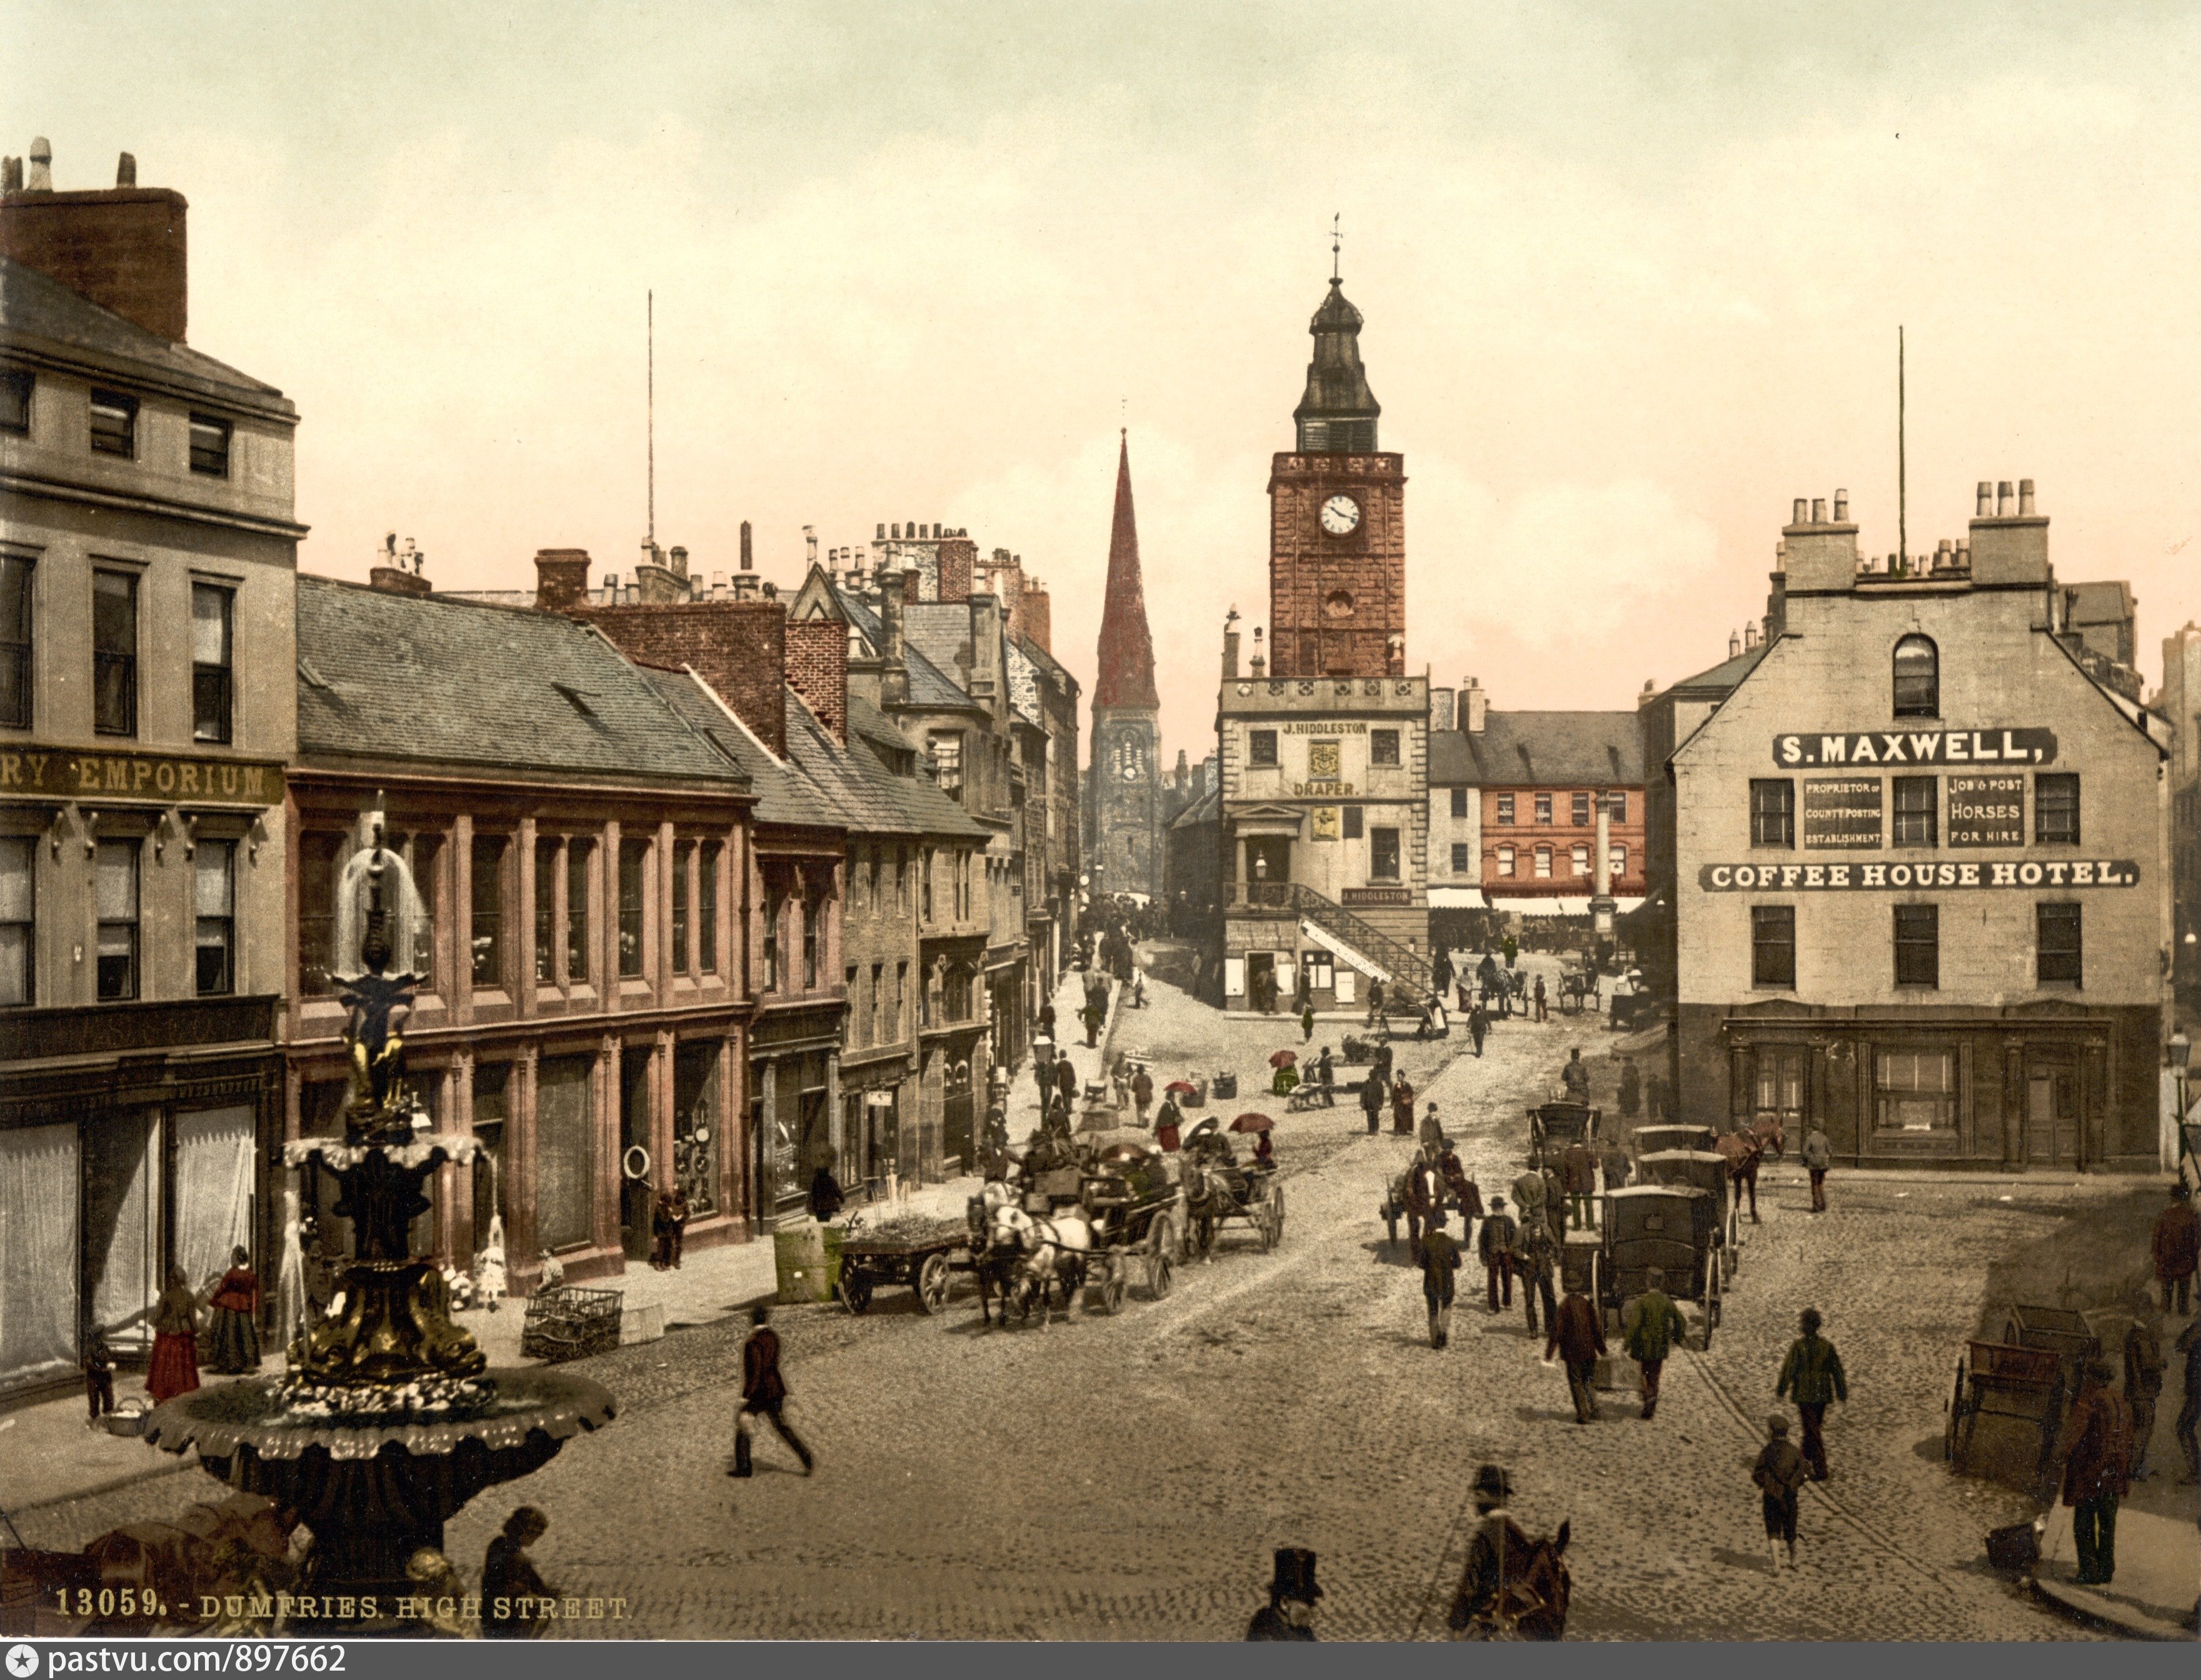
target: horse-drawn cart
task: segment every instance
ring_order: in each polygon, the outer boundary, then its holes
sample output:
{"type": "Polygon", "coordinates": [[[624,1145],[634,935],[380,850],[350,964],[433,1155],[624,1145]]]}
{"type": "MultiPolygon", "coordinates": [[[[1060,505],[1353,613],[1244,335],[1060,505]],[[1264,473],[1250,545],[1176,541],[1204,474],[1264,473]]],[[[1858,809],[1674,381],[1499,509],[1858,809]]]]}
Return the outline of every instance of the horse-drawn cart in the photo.
{"type": "Polygon", "coordinates": [[[1585,962],[1564,961],[1558,983],[1558,1001],[1562,1015],[1581,1014],[1586,1008],[1593,1013],[1600,1008],[1600,979],[1595,969],[1585,962]]]}
{"type": "Polygon", "coordinates": [[[1137,1272],[1150,1299],[1159,1301],[1170,1293],[1184,1222],[1184,1193],[1161,1160],[1106,1163],[1084,1178],[1081,1199],[1092,1233],[1092,1253],[1087,1277],[1089,1306],[1096,1303],[1111,1314],[1119,1310],[1133,1272],[1137,1272]]]}
{"type": "Polygon", "coordinates": [[[876,1289],[883,1285],[909,1285],[919,1310],[926,1314],[938,1314],[946,1305],[954,1272],[971,1269],[970,1236],[965,1226],[944,1220],[870,1229],[854,1220],[842,1240],[838,1296],[852,1314],[866,1313],[876,1289]]]}
{"type": "Polygon", "coordinates": [[[1641,1125],[1634,1128],[1633,1138],[1638,1154],[1675,1150],[1711,1151],[1717,1134],[1712,1127],[1702,1125],[1667,1123],[1641,1125]]]}
{"type": "MultiPolygon", "coordinates": [[[[1727,1157],[1715,1150],[1665,1150],[1640,1154],[1636,1164],[1637,1184],[1687,1185],[1704,1191],[1706,1198],[1699,1212],[1714,1248],[1739,1252],[1739,1228],[1727,1157]]],[[[1734,1261],[1728,1261],[1728,1275],[1732,1276],[1734,1261]]]]}
{"type": "Polygon", "coordinates": [[[1670,1298],[1701,1306],[1703,1344],[1707,1349],[1720,1320],[1723,1281],[1716,1243],[1717,1217],[1706,1206],[1709,1193],[1695,1185],[1649,1183],[1628,1186],[1605,1196],[1602,1250],[1595,1263],[1601,1305],[1617,1310],[1648,1288],[1647,1274],[1652,1268],[1662,1272],[1664,1291],[1670,1298]]]}
{"type": "Polygon", "coordinates": [[[1594,1146],[1599,1138],[1602,1119],[1601,1109],[1573,1101],[1551,1101],[1527,1109],[1531,1162],[1536,1166],[1556,1165],[1562,1152],[1576,1140],[1594,1146]]]}
{"type": "Polygon", "coordinates": [[[1189,1144],[1185,1185],[1186,1204],[1192,1247],[1206,1258],[1223,1226],[1233,1221],[1241,1221],[1253,1228],[1264,1251],[1274,1248],[1281,1239],[1284,1223],[1284,1195],[1273,1168],[1256,1163],[1241,1167],[1211,1138],[1204,1148],[1189,1144]]]}
{"type": "Polygon", "coordinates": [[[2051,1466],[2055,1444],[2063,1423],[2067,1392],[2060,1355],[2055,1349],[1970,1341],[1967,1356],[1957,1361],[1954,1389],[1945,1429],[1945,1455],[1954,1468],[1963,1470],[1978,1420],[1982,1415],[2004,1418],[2029,1425],[2039,1433],[2034,1475],[2045,1483],[2051,1466]]]}

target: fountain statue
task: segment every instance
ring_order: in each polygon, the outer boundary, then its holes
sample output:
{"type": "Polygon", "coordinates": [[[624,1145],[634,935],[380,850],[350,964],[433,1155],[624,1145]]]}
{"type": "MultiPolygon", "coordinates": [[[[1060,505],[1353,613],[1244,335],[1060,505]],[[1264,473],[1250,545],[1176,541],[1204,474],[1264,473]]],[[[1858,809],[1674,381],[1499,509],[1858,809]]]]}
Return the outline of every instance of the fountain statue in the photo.
{"type": "Polygon", "coordinates": [[[290,1346],[282,1377],[246,1379],[184,1394],[156,1408],[147,1425],[147,1442],[170,1453],[196,1448],[202,1467],[238,1490],[260,1494],[295,1513],[314,1537],[298,1589],[322,1609],[349,1604],[351,1613],[305,1619],[328,1633],[419,1630],[420,1623],[397,1621],[396,1601],[418,1595],[407,1567],[420,1549],[442,1550],[443,1523],[479,1491],[539,1470],[574,1434],[607,1424],[616,1412],[612,1395],[595,1381],[547,1368],[492,1370],[471,1335],[451,1321],[448,1288],[434,1260],[411,1253],[410,1224],[431,1207],[422,1184],[442,1163],[475,1157],[472,1136],[435,1132],[403,1079],[404,1027],[423,976],[403,966],[426,919],[404,859],[386,847],[379,817],[339,875],[334,949],[359,971],[334,976],[349,1013],[344,1033],[349,1069],[343,1137],[296,1139],[283,1145],[285,1165],[337,1181],[334,1214],[352,1226],[352,1251],[326,1314],[290,1346]]]}

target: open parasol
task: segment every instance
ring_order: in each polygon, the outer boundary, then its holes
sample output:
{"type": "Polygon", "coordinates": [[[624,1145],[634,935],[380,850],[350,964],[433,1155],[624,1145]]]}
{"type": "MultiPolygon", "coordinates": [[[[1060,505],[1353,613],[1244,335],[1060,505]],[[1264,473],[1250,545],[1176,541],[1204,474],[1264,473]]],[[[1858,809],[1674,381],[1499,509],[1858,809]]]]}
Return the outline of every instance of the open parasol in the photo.
{"type": "Polygon", "coordinates": [[[1298,1058],[1295,1052],[1287,1049],[1275,1051],[1267,1061],[1272,1068],[1281,1068],[1294,1065],[1298,1058]]]}
{"type": "Polygon", "coordinates": [[[1249,1112],[1240,1115],[1232,1121],[1229,1129],[1232,1132],[1244,1133],[1264,1133],[1271,1129],[1274,1123],[1270,1116],[1258,1112],[1249,1112]]]}
{"type": "Polygon", "coordinates": [[[1197,1095],[1198,1086],[1191,1081],[1182,1080],[1169,1081],[1164,1088],[1166,1093],[1173,1095],[1197,1095]]]}

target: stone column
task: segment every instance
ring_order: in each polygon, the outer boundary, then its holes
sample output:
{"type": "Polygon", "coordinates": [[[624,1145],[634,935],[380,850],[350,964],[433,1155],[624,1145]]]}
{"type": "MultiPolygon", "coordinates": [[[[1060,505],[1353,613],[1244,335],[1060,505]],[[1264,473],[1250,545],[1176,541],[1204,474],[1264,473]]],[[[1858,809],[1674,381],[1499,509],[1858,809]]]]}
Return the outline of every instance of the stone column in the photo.
{"type": "Polygon", "coordinates": [[[1610,842],[1610,805],[1608,790],[1600,787],[1593,793],[1595,803],[1595,846],[1593,873],[1595,889],[1591,904],[1595,936],[1602,940],[1612,936],[1615,905],[1611,894],[1610,842]]]}

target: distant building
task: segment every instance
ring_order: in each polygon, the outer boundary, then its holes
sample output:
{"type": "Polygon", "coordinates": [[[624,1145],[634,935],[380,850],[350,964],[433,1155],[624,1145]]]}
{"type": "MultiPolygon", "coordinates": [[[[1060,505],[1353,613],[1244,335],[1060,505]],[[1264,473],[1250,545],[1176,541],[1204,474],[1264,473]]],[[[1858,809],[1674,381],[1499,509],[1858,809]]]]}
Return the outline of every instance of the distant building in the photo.
{"type": "Polygon", "coordinates": [[[2156,705],[2171,732],[2170,794],[2171,813],[2170,840],[2175,916],[2174,972],[2182,1000],[2191,1005],[2201,990],[2201,629],[2190,622],[2163,643],[2163,684],[2156,705]]]}
{"type": "Polygon", "coordinates": [[[1678,1014],[1674,1040],[1681,1118],[1723,1127],[1777,1119],[1792,1139],[1813,1123],[1827,1132],[1838,1159],[1860,1164],[2136,1165],[2155,1160],[2170,928],[2163,773],[2168,734],[2147,711],[2092,676],[2059,630],[2046,531],[2029,483],[1981,488],[1968,545],[1946,547],[1933,565],[1890,571],[1860,561],[1845,500],[1798,506],[1785,536],[1784,617],[1779,634],[1670,755],[1676,805],[1678,1014]]]}
{"type": "Polygon", "coordinates": [[[1303,995],[1319,1008],[1354,1005],[1376,979],[1402,1004],[1427,998],[1430,985],[1426,864],[1429,682],[1406,673],[1402,456],[1377,452],[1377,413],[1357,347],[1362,319],[1335,278],[1309,329],[1315,342],[1305,394],[1294,413],[1297,447],[1272,459],[1270,577],[1273,670],[1255,628],[1249,669],[1241,670],[1235,623],[1226,628],[1218,712],[1221,1000],[1231,1010],[1281,1010],[1303,995]]]}
{"type": "Polygon", "coordinates": [[[75,1380],[84,1334],[97,1326],[126,1361],[150,1349],[149,1309],[173,1266],[200,1286],[243,1244],[272,1278],[284,1238],[272,1163],[282,1128],[285,896],[292,859],[284,782],[296,746],[293,444],[298,414],[283,393],[186,345],[185,199],[173,190],[139,189],[127,154],[113,190],[56,192],[42,141],[26,190],[13,158],[0,216],[0,1394],[75,1380]]]}
{"type": "Polygon", "coordinates": [[[1097,650],[1097,673],[1091,709],[1092,745],[1089,757],[1086,865],[1090,891],[1156,895],[1161,889],[1164,872],[1159,725],[1153,654],[1144,599],[1126,437],[1120,450],[1103,613],[1097,650]]]}

